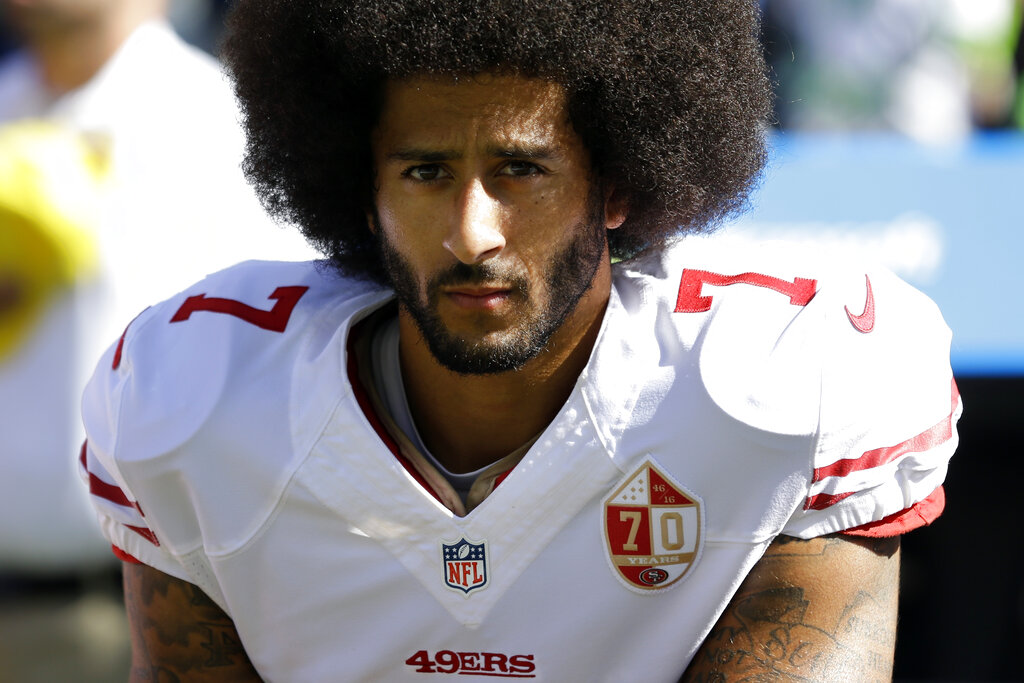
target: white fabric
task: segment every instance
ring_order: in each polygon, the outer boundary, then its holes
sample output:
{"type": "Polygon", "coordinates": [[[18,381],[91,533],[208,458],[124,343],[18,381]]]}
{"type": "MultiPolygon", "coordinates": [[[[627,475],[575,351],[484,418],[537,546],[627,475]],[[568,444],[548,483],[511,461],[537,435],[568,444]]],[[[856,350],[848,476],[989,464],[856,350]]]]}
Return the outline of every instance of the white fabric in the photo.
{"type": "Polygon", "coordinates": [[[113,187],[97,239],[102,254],[102,281],[80,283],[85,290],[61,298],[39,326],[29,348],[0,362],[0,455],[5,463],[0,485],[0,517],[20,522],[0,526],[0,569],[75,571],[110,562],[109,548],[99,532],[91,508],[79,493],[77,477],[69,462],[85,437],[80,425],[79,397],[97,357],[142,308],[241,258],[306,259],[316,257],[294,230],[281,229],[266,217],[240,171],[244,140],[232,91],[215,60],[181,41],[162,20],[140,26],[94,78],[78,90],[58,96],[48,91],[28,53],[18,52],[0,64],[0,125],[26,119],[46,119],[82,131],[110,153],[113,187]],[[19,407],[28,404],[41,406],[27,415],[19,407]]]}
{"type": "Polygon", "coordinates": [[[876,306],[875,328],[867,334],[854,328],[844,308],[860,315],[865,303],[865,274],[772,248],[719,252],[715,240],[689,240],[659,256],[616,266],[612,295],[593,354],[566,404],[508,477],[473,512],[459,518],[417,484],[371,426],[346,375],[348,335],[353,325],[390,300],[390,292],[322,274],[306,264],[247,263],[218,274],[143,314],[128,330],[116,370],[114,348],[104,356],[86,392],[84,415],[89,438],[88,471],[140,506],[119,505],[110,494],[95,499],[111,542],[149,565],[203,587],[232,616],[254,665],[266,681],[421,680],[417,662],[467,652],[458,665],[468,681],[528,670],[540,681],[675,681],[748,571],[780,532],[808,537],[876,521],[928,496],[941,481],[956,440],[948,354],[950,334],[934,306],[920,293],[882,271],[868,269],[876,306]],[[700,521],[686,526],[692,557],[683,577],[666,589],[642,590],[616,575],[605,530],[605,508],[646,466],[655,466],[700,506],[700,521]],[[201,292],[269,310],[268,295],[281,286],[308,287],[291,311],[284,333],[265,330],[230,314],[196,311],[185,321],[169,322],[188,297],[201,292]],[[756,272],[784,280],[813,278],[816,293],[808,304],[754,284],[704,285],[700,295],[712,298],[707,312],[675,312],[683,269],[733,275],[756,272]],[[882,466],[852,472],[849,483],[815,482],[815,469],[877,448],[895,446],[946,422],[952,434],[882,466]],[[487,582],[475,591],[447,586],[441,546],[464,539],[487,548],[487,582]],[[823,509],[803,509],[822,486],[857,492],[823,509]],[[127,525],[151,530],[159,546],[127,525]]]}

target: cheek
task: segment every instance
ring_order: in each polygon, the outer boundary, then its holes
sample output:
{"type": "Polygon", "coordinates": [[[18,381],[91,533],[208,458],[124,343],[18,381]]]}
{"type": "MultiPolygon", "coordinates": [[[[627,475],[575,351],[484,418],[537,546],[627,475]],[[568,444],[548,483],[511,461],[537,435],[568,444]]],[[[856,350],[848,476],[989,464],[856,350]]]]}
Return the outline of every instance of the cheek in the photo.
{"type": "Polygon", "coordinates": [[[384,255],[389,276],[396,285],[401,281],[409,294],[415,291],[422,292],[438,266],[431,261],[431,251],[423,246],[416,243],[413,238],[416,234],[416,230],[407,230],[401,221],[394,220],[394,216],[385,217],[379,216],[379,237],[384,255]]]}
{"type": "Polygon", "coordinates": [[[392,244],[406,245],[407,251],[413,248],[420,252],[430,247],[432,239],[438,246],[441,240],[437,229],[443,216],[438,215],[438,208],[431,203],[407,195],[384,186],[378,190],[376,197],[376,209],[379,222],[379,229],[385,234],[392,244]]]}
{"type": "Polygon", "coordinates": [[[523,252],[537,252],[551,256],[572,239],[574,232],[578,231],[588,221],[588,208],[585,199],[585,190],[570,188],[549,191],[538,197],[519,216],[520,229],[519,234],[525,238],[520,246],[523,252]]]}
{"type": "Polygon", "coordinates": [[[416,254],[423,254],[424,246],[417,241],[422,239],[421,230],[417,230],[415,225],[411,223],[409,217],[403,211],[397,210],[392,205],[384,204],[379,204],[377,209],[378,237],[392,251],[408,262],[414,258],[416,254]]]}

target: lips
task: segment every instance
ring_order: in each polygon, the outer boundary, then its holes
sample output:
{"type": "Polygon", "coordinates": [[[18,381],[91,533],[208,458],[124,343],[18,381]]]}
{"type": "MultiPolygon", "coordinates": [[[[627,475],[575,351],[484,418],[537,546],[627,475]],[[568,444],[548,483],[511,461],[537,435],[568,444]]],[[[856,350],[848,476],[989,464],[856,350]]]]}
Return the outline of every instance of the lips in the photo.
{"type": "Polygon", "coordinates": [[[508,288],[488,287],[459,287],[445,290],[444,294],[453,303],[462,308],[472,310],[492,310],[506,301],[511,294],[512,290],[508,288]]]}

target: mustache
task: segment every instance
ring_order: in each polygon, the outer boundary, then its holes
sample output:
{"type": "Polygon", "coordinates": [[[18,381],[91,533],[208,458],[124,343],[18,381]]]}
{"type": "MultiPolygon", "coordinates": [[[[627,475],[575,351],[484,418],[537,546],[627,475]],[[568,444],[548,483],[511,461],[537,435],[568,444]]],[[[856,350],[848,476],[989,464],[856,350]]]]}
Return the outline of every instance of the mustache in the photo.
{"type": "Polygon", "coordinates": [[[452,286],[483,286],[499,284],[520,293],[526,293],[529,288],[529,282],[527,278],[510,266],[498,264],[488,261],[480,264],[467,264],[459,262],[432,277],[428,283],[427,290],[429,294],[435,294],[441,287],[452,286]]]}

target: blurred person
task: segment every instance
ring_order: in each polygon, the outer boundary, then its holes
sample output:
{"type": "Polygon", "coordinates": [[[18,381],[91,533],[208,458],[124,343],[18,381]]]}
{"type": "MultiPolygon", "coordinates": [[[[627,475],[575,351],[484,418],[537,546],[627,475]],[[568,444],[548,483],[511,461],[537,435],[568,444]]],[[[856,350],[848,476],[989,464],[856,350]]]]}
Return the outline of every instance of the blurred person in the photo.
{"type": "Polygon", "coordinates": [[[405,0],[241,0],[232,11],[225,53],[246,112],[250,174],[268,204],[331,254],[331,263],[247,263],[222,271],[144,311],[100,360],[82,403],[88,438],[84,461],[104,531],[122,559],[134,654],[132,680],[413,681],[456,672],[462,681],[526,677],[552,681],[887,680],[895,648],[900,536],[938,516],[961,405],[949,365],[950,334],[934,303],[880,267],[832,260],[788,245],[741,247],[699,236],[742,209],[767,157],[764,135],[770,100],[753,0],[405,0]]]}
{"type": "Polygon", "coordinates": [[[1012,46],[1016,0],[839,0],[823,3],[816,0],[764,0],[766,49],[778,80],[777,119],[783,130],[894,130],[920,141],[936,143],[962,140],[976,128],[1009,124],[1013,103],[1012,46]]]}
{"type": "MultiPolygon", "coordinates": [[[[102,218],[95,227],[98,293],[88,311],[91,334],[64,339],[65,359],[95,356],[146,305],[239,258],[310,258],[315,253],[297,237],[279,228],[266,215],[240,169],[244,141],[233,93],[216,59],[182,41],[168,24],[166,0],[0,0],[4,18],[22,44],[0,64],[0,124],[44,120],[86,136],[108,159],[109,171],[102,218]]],[[[18,458],[22,468],[38,468],[34,477],[16,479],[3,470],[0,483],[41,508],[75,471],[67,467],[67,453],[77,452],[84,434],[77,426],[40,436],[37,422],[23,422],[18,454],[4,453],[5,459],[18,458]],[[54,485],[41,485],[48,475],[54,485]],[[57,432],[67,437],[57,444],[57,432]]],[[[30,400],[50,400],[52,423],[78,425],[76,402],[82,386],[65,386],[59,394],[39,385],[30,400]]],[[[81,565],[77,543],[53,546],[38,562],[40,571],[76,571],[81,565]]],[[[53,510],[44,526],[40,515],[26,514],[25,536],[33,531],[59,538],[61,526],[53,510]]],[[[95,517],[84,505],[64,512],[67,534],[80,527],[77,516],[95,517]]],[[[0,569],[15,555],[0,555],[0,569]]],[[[4,447],[15,442],[5,434],[4,447]]]]}
{"type": "Polygon", "coordinates": [[[79,436],[79,429],[70,417],[76,413],[90,346],[81,342],[97,332],[91,313],[98,303],[100,276],[96,238],[105,203],[107,167],[103,153],[81,136],[55,125],[34,122],[0,126],[0,407],[0,520],[0,569],[28,573],[66,567],[72,557],[79,571],[106,564],[96,524],[84,503],[80,484],[60,457],[79,436]]]}
{"type": "Polygon", "coordinates": [[[168,293],[220,266],[241,247],[244,257],[307,257],[312,253],[301,241],[268,220],[240,169],[244,143],[233,94],[219,64],[212,57],[180,40],[166,19],[167,0],[0,0],[8,21],[24,41],[24,48],[0,65],[0,122],[29,118],[46,118],[85,132],[109,146],[115,187],[112,218],[101,227],[101,248],[115,286],[117,325],[125,324],[124,316],[137,314],[139,304],[168,293]],[[236,225],[251,221],[257,226],[242,232],[236,225]]]}

